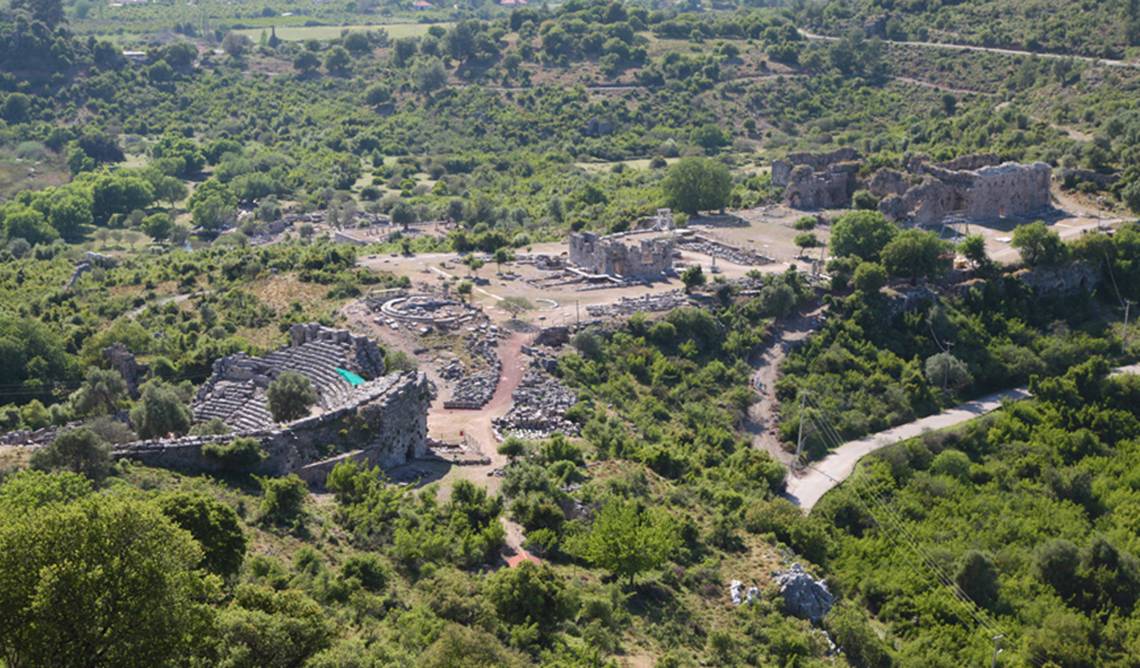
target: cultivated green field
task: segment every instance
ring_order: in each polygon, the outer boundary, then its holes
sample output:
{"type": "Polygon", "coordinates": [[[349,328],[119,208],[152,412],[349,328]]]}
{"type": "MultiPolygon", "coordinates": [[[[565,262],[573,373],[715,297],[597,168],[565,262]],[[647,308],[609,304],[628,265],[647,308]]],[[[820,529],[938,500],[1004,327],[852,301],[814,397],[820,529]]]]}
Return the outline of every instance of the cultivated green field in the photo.
{"type": "MultiPolygon", "coordinates": [[[[299,41],[311,39],[324,40],[337,38],[345,31],[366,31],[382,29],[386,30],[391,38],[395,39],[409,37],[417,37],[425,34],[431,25],[437,25],[446,28],[450,27],[451,23],[422,24],[406,23],[387,24],[330,26],[294,26],[278,27],[275,32],[279,38],[286,41],[299,41]]],[[[268,28],[251,28],[235,31],[257,41],[263,30],[268,30],[268,28]]]]}

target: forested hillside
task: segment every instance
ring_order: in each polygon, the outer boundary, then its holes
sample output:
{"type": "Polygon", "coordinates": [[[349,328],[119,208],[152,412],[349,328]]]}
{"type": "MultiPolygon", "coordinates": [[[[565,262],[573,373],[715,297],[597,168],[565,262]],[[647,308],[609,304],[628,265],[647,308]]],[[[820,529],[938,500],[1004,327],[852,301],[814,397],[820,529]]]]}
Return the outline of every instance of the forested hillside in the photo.
{"type": "Polygon", "coordinates": [[[615,0],[303,3],[292,0],[174,3],[15,0],[0,10],[0,666],[450,667],[931,666],[1129,667],[1140,657],[1139,382],[1140,221],[1140,3],[1129,0],[826,0],[664,4],[615,0]],[[826,479],[818,504],[796,496],[796,484],[814,473],[826,479]],[[982,407],[979,399],[1000,391],[1030,398],[982,407]],[[849,462],[834,478],[824,463],[849,462]]]}

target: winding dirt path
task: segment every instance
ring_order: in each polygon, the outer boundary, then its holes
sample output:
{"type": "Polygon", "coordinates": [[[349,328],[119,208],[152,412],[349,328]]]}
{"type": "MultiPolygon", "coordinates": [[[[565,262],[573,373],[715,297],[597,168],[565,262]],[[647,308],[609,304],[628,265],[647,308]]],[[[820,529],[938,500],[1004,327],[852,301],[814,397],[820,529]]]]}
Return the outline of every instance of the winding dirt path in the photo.
{"type": "Polygon", "coordinates": [[[745,429],[752,434],[754,447],[764,450],[786,466],[790,466],[794,454],[784,449],[778,435],[777,423],[779,403],[775,395],[775,384],[780,374],[780,366],[790,350],[817,329],[822,322],[824,307],[817,305],[776,324],[775,340],[761,353],[751,361],[754,371],[751,381],[752,388],[758,395],[758,400],[749,407],[745,429]]]}
{"type": "MultiPolygon", "coordinates": [[[[948,50],[983,52],[1014,56],[1043,58],[1044,59],[1071,60],[1112,67],[1120,67],[1140,69],[1140,63],[1087,56],[1028,51],[1015,49],[939,42],[894,40],[882,39],[886,43],[923,48],[932,48],[948,50]]],[[[839,37],[816,34],[800,29],[796,29],[805,39],[819,41],[839,41],[839,37]]]]}
{"type": "MultiPolygon", "coordinates": [[[[506,465],[508,459],[497,452],[497,441],[494,434],[493,420],[505,414],[511,406],[512,394],[519,384],[525,372],[526,364],[520,349],[533,339],[533,333],[515,332],[499,344],[498,354],[502,363],[502,372],[495,392],[488,404],[477,410],[447,409],[443,407],[443,392],[437,397],[428,414],[428,432],[431,437],[442,441],[455,442],[467,441],[490,459],[490,464],[474,466],[451,466],[440,482],[442,496],[448,495],[455,481],[465,479],[485,488],[492,493],[498,493],[503,479],[489,473],[506,465]]],[[[523,538],[522,527],[503,516],[501,521],[506,531],[506,545],[512,555],[520,549],[523,538]]]]}

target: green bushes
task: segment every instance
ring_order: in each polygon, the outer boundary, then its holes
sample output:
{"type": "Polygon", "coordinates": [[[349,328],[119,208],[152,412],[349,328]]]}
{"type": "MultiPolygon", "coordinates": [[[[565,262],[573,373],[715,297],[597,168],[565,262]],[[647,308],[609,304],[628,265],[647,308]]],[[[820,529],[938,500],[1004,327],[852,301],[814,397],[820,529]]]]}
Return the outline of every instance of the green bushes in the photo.
{"type": "Polygon", "coordinates": [[[202,446],[202,451],[205,456],[222,464],[225,468],[233,470],[247,470],[254,467],[266,458],[267,454],[258,439],[247,437],[240,437],[226,443],[207,443],[202,446]]]}
{"type": "Polygon", "coordinates": [[[317,402],[319,398],[308,377],[294,371],[283,371],[270,384],[266,392],[267,405],[275,420],[279,422],[285,422],[295,420],[308,415],[311,407],[317,402]]]}

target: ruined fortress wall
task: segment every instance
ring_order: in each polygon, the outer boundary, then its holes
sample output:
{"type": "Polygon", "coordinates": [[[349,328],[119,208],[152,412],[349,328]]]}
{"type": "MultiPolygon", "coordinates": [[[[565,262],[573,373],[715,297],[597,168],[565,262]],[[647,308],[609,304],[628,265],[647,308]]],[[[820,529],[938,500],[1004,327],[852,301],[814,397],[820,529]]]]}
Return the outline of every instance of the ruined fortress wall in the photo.
{"type": "Polygon", "coordinates": [[[823,153],[811,153],[805,152],[788,154],[783,160],[776,160],[772,161],[771,176],[772,183],[777,186],[787,186],[791,181],[792,172],[795,167],[803,165],[811,168],[813,172],[827,171],[831,165],[843,162],[852,162],[858,160],[859,156],[855,149],[848,147],[844,147],[831,152],[823,153]]]}
{"type": "Polygon", "coordinates": [[[423,373],[408,372],[387,376],[360,387],[358,400],[339,409],[293,422],[280,429],[225,435],[142,441],[116,447],[112,455],[119,459],[132,459],[149,465],[189,472],[221,472],[226,468],[222,463],[202,453],[202,446],[208,443],[226,443],[241,435],[258,439],[268,457],[251,470],[262,475],[283,475],[339,453],[362,449],[370,462],[386,467],[396,466],[426,454],[427,414],[431,399],[431,388],[423,373]]]}
{"type": "Polygon", "coordinates": [[[1022,216],[1040,211],[1050,206],[1050,185],[1051,169],[1047,164],[1038,162],[1028,165],[1007,163],[997,166],[981,168],[974,173],[974,182],[968,193],[968,215],[973,219],[990,219],[1011,216],[1022,216]]]}
{"type": "Polygon", "coordinates": [[[1010,162],[992,166],[993,156],[967,156],[943,165],[929,165],[917,160],[910,165],[915,172],[923,175],[923,181],[900,194],[889,194],[880,202],[879,209],[884,215],[896,220],[908,219],[922,225],[935,225],[950,215],[963,216],[972,220],[992,220],[1008,217],[1027,216],[1048,208],[1051,203],[1050,189],[1051,169],[1046,163],[1021,164],[1010,162]],[[982,164],[978,169],[955,170],[947,166],[967,165],[982,164]]]}
{"type": "Polygon", "coordinates": [[[859,168],[858,162],[843,162],[831,165],[824,171],[815,171],[807,165],[796,166],[792,171],[785,189],[785,202],[792,207],[803,209],[843,208],[849,205],[857,184],[856,176],[859,168]]]}

